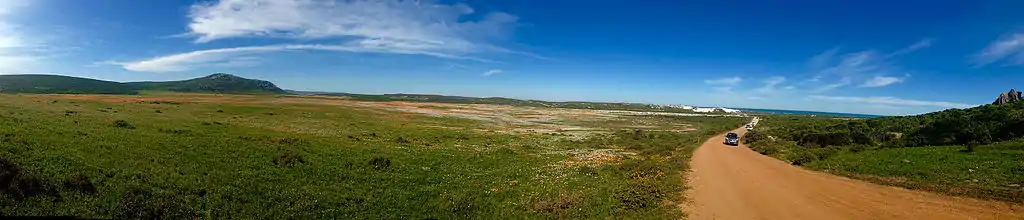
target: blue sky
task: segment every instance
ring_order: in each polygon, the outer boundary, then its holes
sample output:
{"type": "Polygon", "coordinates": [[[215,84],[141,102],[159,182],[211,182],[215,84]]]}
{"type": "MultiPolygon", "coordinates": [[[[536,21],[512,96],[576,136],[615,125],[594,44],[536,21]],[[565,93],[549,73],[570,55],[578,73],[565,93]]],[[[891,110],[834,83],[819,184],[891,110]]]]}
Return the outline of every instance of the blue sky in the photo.
{"type": "Polygon", "coordinates": [[[914,114],[989,103],[1001,92],[1023,84],[1020,73],[1024,71],[1024,1],[794,1],[776,4],[759,1],[542,1],[520,0],[496,1],[221,0],[201,1],[73,0],[0,0],[0,74],[51,73],[117,81],[176,80],[222,72],[269,80],[287,89],[362,93],[425,93],[471,96],[491,96],[562,101],[602,101],[807,110],[893,115],[914,114]]]}

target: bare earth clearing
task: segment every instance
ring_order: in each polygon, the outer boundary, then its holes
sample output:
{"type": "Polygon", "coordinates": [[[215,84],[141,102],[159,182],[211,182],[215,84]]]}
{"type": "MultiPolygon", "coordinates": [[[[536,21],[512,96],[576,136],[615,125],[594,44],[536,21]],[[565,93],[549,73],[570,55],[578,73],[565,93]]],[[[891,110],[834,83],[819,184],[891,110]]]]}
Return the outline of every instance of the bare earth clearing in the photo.
{"type": "MultiPolygon", "coordinates": [[[[706,141],[695,152],[691,162],[692,170],[688,177],[691,189],[687,192],[690,203],[684,208],[691,219],[1024,219],[1024,206],[1006,203],[948,196],[874,184],[802,169],[770,157],[759,154],[742,145],[737,147],[724,145],[724,136],[717,136],[706,141]]],[[[734,130],[742,136],[745,129],[734,130]]]]}
{"type": "Polygon", "coordinates": [[[278,96],[270,99],[266,96],[167,93],[163,94],[140,96],[108,95],[48,95],[39,97],[56,97],[64,99],[90,100],[117,103],[149,102],[214,103],[258,106],[306,104],[312,110],[321,110],[320,106],[335,107],[339,106],[405,112],[409,115],[422,115],[463,118],[492,122],[492,131],[515,133],[557,133],[576,136],[585,136],[591,133],[605,131],[609,128],[624,129],[643,129],[649,131],[669,131],[684,132],[696,130],[689,124],[676,124],[668,125],[656,121],[632,120],[621,117],[638,115],[703,116],[707,114],[692,114],[676,113],[578,109],[524,107],[486,104],[461,104],[393,101],[387,102],[357,101],[339,96],[295,95],[278,96]]]}

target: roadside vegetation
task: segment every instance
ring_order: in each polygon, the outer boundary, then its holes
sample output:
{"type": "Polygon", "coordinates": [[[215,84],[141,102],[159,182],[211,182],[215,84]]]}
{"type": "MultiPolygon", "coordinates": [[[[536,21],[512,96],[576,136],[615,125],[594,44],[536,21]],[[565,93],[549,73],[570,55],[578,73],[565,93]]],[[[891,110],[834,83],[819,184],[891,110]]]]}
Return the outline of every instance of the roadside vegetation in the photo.
{"type": "Polygon", "coordinates": [[[453,117],[439,117],[371,108],[339,105],[285,104],[276,96],[200,95],[217,102],[192,102],[189,94],[163,94],[159,95],[126,96],[0,95],[0,186],[0,215],[63,215],[89,218],[148,219],[302,218],[391,219],[540,218],[617,218],[676,219],[682,216],[676,205],[685,184],[682,177],[693,149],[710,136],[741,126],[748,119],[736,117],[623,116],[581,136],[531,132],[497,132],[500,123],[453,117]],[[643,124],[645,129],[623,129],[628,124],[643,124]],[[683,123],[694,130],[675,131],[683,123]]]}
{"type": "Polygon", "coordinates": [[[793,164],[875,182],[908,188],[929,190],[953,195],[968,196],[1014,202],[1024,202],[1024,143],[1024,103],[1019,102],[1001,105],[988,105],[967,109],[955,109],[914,116],[861,119],[796,116],[767,116],[755,130],[746,134],[744,140],[755,151],[788,161],[793,164]]]}

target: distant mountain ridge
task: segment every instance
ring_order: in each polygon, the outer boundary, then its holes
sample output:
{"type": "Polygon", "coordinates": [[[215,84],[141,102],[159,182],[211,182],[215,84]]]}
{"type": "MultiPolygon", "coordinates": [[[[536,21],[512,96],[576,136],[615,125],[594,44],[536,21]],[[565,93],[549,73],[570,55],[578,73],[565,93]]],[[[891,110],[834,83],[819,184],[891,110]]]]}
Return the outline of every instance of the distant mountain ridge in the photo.
{"type": "Polygon", "coordinates": [[[24,75],[0,75],[0,93],[27,93],[50,94],[137,94],[142,90],[163,91],[225,93],[283,94],[287,92],[268,81],[244,78],[224,73],[217,73],[207,76],[193,79],[178,81],[156,82],[128,82],[124,83],[68,76],[32,74],[24,75]]]}
{"type": "Polygon", "coordinates": [[[48,94],[52,93],[61,94],[137,94],[138,92],[132,87],[123,83],[84,78],[55,75],[37,75],[28,74],[24,75],[0,75],[0,93],[29,93],[48,94]]]}
{"type": "Polygon", "coordinates": [[[184,92],[203,92],[226,93],[287,93],[274,84],[268,81],[244,78],[229,74],[223,73],[216,73],[204,77],[179,81],[157,82],[130,82],[125,84],[141,90],[154,90],[184,92]]]}

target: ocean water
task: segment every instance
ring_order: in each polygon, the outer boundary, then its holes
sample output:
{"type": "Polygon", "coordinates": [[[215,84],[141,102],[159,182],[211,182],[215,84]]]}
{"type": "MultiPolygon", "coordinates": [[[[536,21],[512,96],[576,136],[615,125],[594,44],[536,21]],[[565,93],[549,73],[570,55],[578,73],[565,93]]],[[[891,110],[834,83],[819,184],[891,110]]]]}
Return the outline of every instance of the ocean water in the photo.
{"type": "Polygon", "coordinates": [[[823,112],[809,111],[787,110],[763,109],[737,108],[729,108],[731,109],[735,109],[743,111],[756,112],[760,113],[773,114],[785,114],[808,115],[819,115],[834,116],[847,117],[866,118],[870,118],[883,117],[885,116],[875,115],[861,114],[845,113],[823,112]]]}

